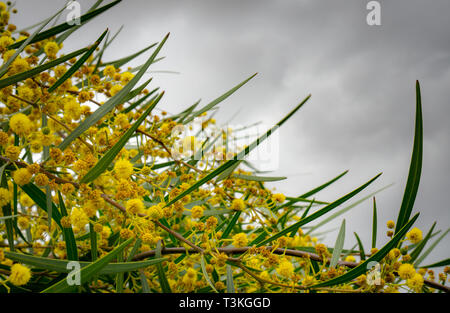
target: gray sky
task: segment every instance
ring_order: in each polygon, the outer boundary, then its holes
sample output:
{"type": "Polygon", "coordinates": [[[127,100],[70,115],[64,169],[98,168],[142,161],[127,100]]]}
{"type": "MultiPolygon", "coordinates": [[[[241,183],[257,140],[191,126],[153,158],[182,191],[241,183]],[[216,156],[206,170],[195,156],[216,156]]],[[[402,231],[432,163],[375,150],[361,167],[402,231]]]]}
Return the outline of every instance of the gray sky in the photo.
{"type": "MultiPolygon", "coordinates": [[[[291,196],[298,195],[349,169],[349,173],[339,182],[320,193],[320,200],[332,201],[358,187],[381,171],[382,176],[359,196],[363,196],[391,183],[395,185],[377,195],[379,217],[378,244],[387,242],[385,222],[390,219],[396,220],[408,172],[413,140],[416,78],[421,82],[424,120],[424,156],[423,173],[415,208],[423,212],[416,223],[425,233],[435,220],[439,229],[445,230],[449,227],[450,177],[449,165],[450,149],[449,138],[450,60],[449,20],[450,4],[449,0],[419,1],[407,0],[381,1],[381,26],[367,26],[365,1],[248,0],[244,1],[169,0],[161,1],[128,0],[123,2],[83,27],[65,45],[68,51],[94,41],[107,26],[114,33],[122,24],[126,26],[104,57],[106,61],[130,54],[162,38],[168,31],[172,34],[161,52],[166,58],[151,69],[177,71],[181,74],[154,73],[152,85],[167,91],[160,108],[176,113],[201,98],[203,105],[258,71],[257,76],[222,104],[217,119],[223,123],[238,112],[233,124],[249,124],[259,121],[273,125],[310,92],[313,98],[280,129],[280,166],[272,175],[289,176],[287,180],[269,185],[291,196]]],[[[347,219],[347,248],[355,244],[353,232],[358,232],[366,248],[370,248],[371,201],[367,200],[343,216],[347,219]]],[[[19,14],[13,17],[13,24],[30,25],[48,16],[63,5],[64,1],[39,0],[39,7],[30,8],[30,1],[17,0],[19,14]]],[[[426,263],[440,260],[449,256],[450,244],[445,239],[426,263]]],[[[79,1],[84,12],[95,1],[79,1]]],[[[332,245],[336,234],[335,230],[326,241],[332,245]]],[[[324,229],[339,227],[339,219],[324,229]]],[[[147,54],[133,64],[144,61],[147,54]]]]}

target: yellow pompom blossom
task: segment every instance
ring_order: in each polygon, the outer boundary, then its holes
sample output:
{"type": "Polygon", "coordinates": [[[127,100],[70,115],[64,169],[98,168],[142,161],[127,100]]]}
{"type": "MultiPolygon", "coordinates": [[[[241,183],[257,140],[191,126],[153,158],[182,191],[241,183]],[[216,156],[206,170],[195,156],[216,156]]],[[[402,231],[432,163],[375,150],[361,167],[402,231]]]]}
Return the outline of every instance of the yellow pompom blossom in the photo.
{"type": "Polygon", "coordinates": [[[11,197],[9,190],[5,188],[0,187],[0,207],[2,207],[10,203],[11,197]]]}
{"type": "Polygon", "coordinates": [[[395,226],[395,222],[391,220],[390,219],[387,223],[387,227],[390,229],[393,229],[395,226]]]}
{"type": "Polygon", "coordinates": [[[114,85],[110,90],[110,94],[111,96],[115,96],[123,87],[122,85],[114,85]]]}
{"type": "Polygon", "coordinates": [[[194,206],[191,210],[191,214],[192,218],[201,218],[203,215],[203,211],[204,211],[202,207],[200,206],[194,206]]]}
{"type": "Polygon", "coordinates": [[[49,58],[55,58],[57,53],[58,52],[60,48],[58,44],[56,42],[50,41],[46,43],[44,47],[44,51],[49,58]]]}
{"type": "Polygon", "coordinates": [[[73,208],[71,213],[70,216],[71,223],[76,227],[81,230],[83,228],[89,223],[89,219],[85,212],[81,209],[76,207],[74,208],[73,208]]]}
{"type": "Polygon", "coordinates": [[[356,260],[354,256],[350,255],[346,257],[345,260],[347,262],[356,262],[356,260]]]}
{"type": "Polygon", "coordinates": [[[7,157],[11,160],[17,160],[20,154],[21,150],[21,148],[17,146],[16,146],[11,145],[6,148],[5,153],[6,157],[7,157]]]}
{"type": "Polygon", "coordinates": [[[238,233],[232,237],[233,241],[232,242],[233,246],[238,247],[242,247],[247,246],[248,240],[247,235],[244,233],[238,233]]]}
{"type": "Polygon", "coordinates": [[[116,175],[118,178],[127,179],[134,173],[133,166],[128,160],[124,159],[119,159],[121,160],[117,160],[114,166],[114,171],[116,175]]]}
{"type": "Polygon", "coordinates": [[[278,193],[271,196],[273,197],[271,198],[275,199],[273,200],[279,203],[283,203],[284,202],[286,198],[284,194],[280,193],[278,193]]]}
{"type": "Polygon", "coordinates": [[[142,212],[144,208],[144,204],[143,204],[142,200],[138,199],[131,199],[126,202],[126,208],[127,212],[131,214],[136,215],[142,212]]]}
{"type": "Polygon", "coordinates": [[[240,199],[233,199],[230,207],[231,209],[241,211],[245,209],[245,204],[244,200],[240,199]]]}
{"type": "Polygon", "coordinates": [[[21,168],[13,172],[13,178],[16,184],[20,185],[21,186],[29,183],[31,179],[32,175],[27,168],[21,168]]]}
{"type": "Polygon", "coordinates": [[[294,268],[293,264],[289,261],[285,259],[283,259],[279,264],[276,270],[278,274],[286,278],[291,278],[294,272],[294,268]]]}
{"type": "Polygon", "coordinates": [[[405,263],[399,266],[398,272],[399,276],[403,279],[408,279],[413,278],[416,273],[415,269],[414,269],[413,265],[412,265],[408,263],[405,263]]]}
{"type": "Polygon", "coordinates": [[[406,238],[412,243],[415,244],[421,241],[422,239],[422,232],[421,230],[417,228],[413,228],[406,234],[406,238]]]}
{"type": "Polygon", "coordinates": [[[103,73],[104,75],[109,77],[113,77],[116,72],[116,70],[114,66],[110,65],[109,65],[104,68],[103,73]]]}
{"type": "Polygon", "coordinates": [[[24,230],[28,228],[29,228],[30,224],[30,222],[28,218],[23,216],[22,216],[17,219],[17,223],[20,229],[24,230]]]}
{"type": "Polygon", "coordinates": [[[424,281],[423,277],[419,273],[415,273],[411,278],[407,279],[407,283],[406,281],[407,286],[416,291],[416,292],[420,292],[423,286],[424,281]]]}
{"type": "Polygon", "coordinates": [[[25,114],[21,113],[18,113],[13,115],[9,122],[10,127],[13,132],[21,136],[29,134],[31,131],[33,126],[32,123],[29,118],[25,114]]]}
{"type": "Polygon", "coordinates": [[[29,268],[21,264],[17,263],[11,267],[11,273],[8,279],[13,285],[20,286],[27,284],[31,278],[31,272],[29,268]]]}
{"type": "Polygon", "coordinates": [[[135,75],[129,72],[124,72],[121,76],[121,83],[124,85],[128,83],[134,76],[135,75]]]}

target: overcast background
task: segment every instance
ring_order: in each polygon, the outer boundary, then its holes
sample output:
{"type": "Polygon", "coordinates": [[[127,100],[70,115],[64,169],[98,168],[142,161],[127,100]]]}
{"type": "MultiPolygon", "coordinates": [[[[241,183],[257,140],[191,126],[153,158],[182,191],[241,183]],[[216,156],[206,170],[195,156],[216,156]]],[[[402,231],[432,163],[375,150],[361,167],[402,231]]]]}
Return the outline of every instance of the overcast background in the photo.
{"type": "MultiPolygon", "coordinates": [[[[121,25],[126,25],[104,57],[105,62],[128,55],[162,39],[167,32],[171,32],[170,38],[160,53],[165,59],[150,68],[154,71],[176,71],[180,74],[151,72],[153,87],[159,86],[167,92],[160,107],[175,114],[201,98],[204,105],[254,73],[260,73],[236,93],[221,104],[217,120],[222,123],[233,117],[233,124],[249,124],[260,121],[268,125],[274,124],[308,94],[312,94],[310,101],[280,129],[279,167],[272,175],[290,177],[285,181],[269,184],[290,196],[299,195],[348,169],[349,173],[338,182],[319,194],[320,200],[331,201],[361,185],[380,172],[382,176],[354,200],[391,183],[396,184],[377,195],[379,228],[378,245],[387,241],[385,224],[388,219],[396,220],[406,181],[412,149],[415,108],[415,80],[421,82],[424,120],[424,153],[422,178],[414,210],[423,212],[415,224],[426,233],[434,221],[444,232],[449,226],[449,161],[450,37],[450,0],[420,1],[381,1],[381,26],[368,26],[366,22],[366,1],[304,1],[300,0],[192,1],[168,0],[160,1],[128,0],[121,3],[84,26],[65,43],[65,51],[74,50],[94,41],[107,26],[114,34],[121,25]]],[[[368,199],[343,216],[347,221],[347,249],[355,244],[354,230],[360,235],[366,248],[370,248],[372,205],[368,199]]],[[[31,1],[17,0],[19,14],[12,16],[12,22],[20,26],[31,25],[49,16],[64,4],[62,0],[31,1]]],[[[448,240],[443,240],[425,264],[449,257],[450,245],[448,240]]],[[[80,1],[84,13],[95,1],[80,1]]],[[[337,233],[337,229],[328,236],[326,243],[333,244],[337,233]]],[[[324,228],[338,228],[342,218],[324,228]]],[[[132,64],[137,65],[149,56],[150,52],[132,64]]]]}

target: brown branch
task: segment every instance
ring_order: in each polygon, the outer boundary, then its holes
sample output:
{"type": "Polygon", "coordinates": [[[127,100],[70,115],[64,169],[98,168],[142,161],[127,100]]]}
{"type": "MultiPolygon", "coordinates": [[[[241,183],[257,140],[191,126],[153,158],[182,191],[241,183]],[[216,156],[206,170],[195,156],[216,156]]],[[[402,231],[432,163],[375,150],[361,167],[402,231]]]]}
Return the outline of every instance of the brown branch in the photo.
{"type": "MultiPolygon", "coordinates": [[[[264,248],[271,251],[275,254],[282,255],[288,255],[290,256],[308,258],[319,262],[323,262],[323,259],[318,254],[298,250],[278,248],[275,248],[271,246],[265,246],[264,248]]],[[[252,247],[242,247],[238,248],[232,247],[222,247],[217,250],[227,254],[239,254],[244,253],[252,247]]],[[[424,283],[430,287],[443,291],[450,294],[450,287],[446,286],[430,280],[424,278],[424,283]]],[[[182,247],[168,247],[161,250],[161,254],[179,254],[186,253],[186,249],[182,247]]],[[[156,250],[150,250],[135,255],[133,260],[138,261],[155,255],[156,250]]],[[[361,263],[354,262],[342,261],[338,261],[338,265],[345,266],[351,268],[357,267],[361,263]]],[[[199,251],[193,249],[189,249],[188,252],[191,253],[195,253],[199,251]]],[[[326,261],[329,263],[329,260],[326,261]]]]}

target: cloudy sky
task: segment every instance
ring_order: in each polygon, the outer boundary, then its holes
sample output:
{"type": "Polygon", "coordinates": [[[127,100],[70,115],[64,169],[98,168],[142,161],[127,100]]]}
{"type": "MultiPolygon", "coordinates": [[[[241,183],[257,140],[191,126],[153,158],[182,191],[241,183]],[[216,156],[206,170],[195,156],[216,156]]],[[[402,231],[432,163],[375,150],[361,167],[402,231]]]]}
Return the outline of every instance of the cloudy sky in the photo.
{"type": "MultiPolygon", "coordinates": [[[[199,99],[205,104],[254,73],[260,73],[235,94],[222,103],[216,119],[223,124],[233,117],[233,124],[244,125],[260,121],[267,125],[274,124],[307,95],[312,94],[310,101],[280,129],[279,165],[273,175],[290,177],[284,181],[270,184],[290,196],[299,195],[348,169],[349,173],[337,183],[319,194],[321,200],[331,201],[361,185],[380,172],[382,176],[354,200],[389,184],[393,186],[377,195],[379,215],[379,243],[387,241],[385,223],[389,219],[396,220],[408,173],[413,137],[415,106],[415,81],[419,79],[422,89],[424,124],[424,155],[423,174],[414,210],[423,212],[415,224],[426,232],[435,220],[439,229],[446,230],[449,226],[450,146],[449,142],[450,56],[449,18],[450,4],[449,0],[419,1],[414,0],[381,1],[381,26],[368,26],[366,22],[366,1],[247,0],[243,1],[183,0],[148,1],[140,0],[126,0],[86,25],[64,45],[68,51],[92,42],[108,27],[114,34],[122,24],[124,28],[105,56],[105,60],[112,60],[132,53],[162,39],[167,32],[172,34],[160,54],[167,58],[152,67],[153,87],[160,86],[166,93],[160,108],[176,113],[199,99]],[[173,71],[177,74],[158,71],[173,71]]],[[[357,231],[366,247],[370,247],[371,201],[367,200],[343,216],[347,219],[347,248],[356,243],[352,232],[357,231]]],[[[39,7],[30,7],[30,1],[17,0],[19,14],[13,17],[13,24],[32,25],[63,6],[64,0],[39,0],[39,7]]],[[[438,246],[438,251],[427,263],[448,257],[450,246],[447,239],[438,246]]],[[[81,0],[83,13],[94,2],[81,0]]],[[[337,229],[325,241],[333,244],[337,229]]],[[[339,219],[325,229],[339,227],[339,219]]],[[[144,61],[148,54],[133,63],[144,61]]]]}

